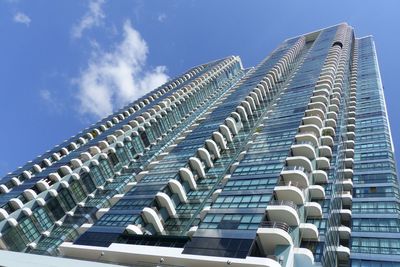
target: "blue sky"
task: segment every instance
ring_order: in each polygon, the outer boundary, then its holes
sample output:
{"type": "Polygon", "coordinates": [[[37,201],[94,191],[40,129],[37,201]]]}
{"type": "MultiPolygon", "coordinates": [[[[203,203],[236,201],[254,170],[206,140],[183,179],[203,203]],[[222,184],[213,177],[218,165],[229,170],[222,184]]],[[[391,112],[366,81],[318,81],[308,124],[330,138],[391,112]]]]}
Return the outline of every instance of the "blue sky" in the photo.
{"type": "Polygon", "coordinates": [[[400,24],[399,1],[310,1],[203,0],[199,1],[133,0],[74,0],[0,0],[0,111],[2,124],[0,134],[0,177],[37,156],[101,118],[114,109],[133,100],[159,84],[198,64],[231,55],[240,55],[245,67],[254,66],[287,38],[345,21],[355,28],[357,36],[374,35],[376,43],[396,151],[400,151],[400,106],[397,102],[400,98],[400,94],[397,87],[400,34],[398,28],[400,24]]]}

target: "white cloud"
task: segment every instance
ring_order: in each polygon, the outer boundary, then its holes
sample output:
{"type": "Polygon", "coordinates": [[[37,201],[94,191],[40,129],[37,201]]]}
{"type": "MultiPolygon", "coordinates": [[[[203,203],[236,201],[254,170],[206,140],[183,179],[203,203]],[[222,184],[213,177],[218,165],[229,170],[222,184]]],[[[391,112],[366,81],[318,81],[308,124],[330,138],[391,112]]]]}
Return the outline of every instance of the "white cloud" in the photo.
{"type": "Polygon", "coordinates": [[[19,13],[16,13],[13,19],[14,19],[14,22],[24,24],[27,26],[29,26],[31,21],[30,17],[25,14],[21,12],[17,12],[19,13]]]}
{"type": "Polygon", "coordinates": [[[160,14],[157,18],[157,19],[159,22],[163,22],[167,19],[167,15],[164,13],[160,14]]]}
{"type": "Polygon", "coordinates": [[[52,101],[52,97],[50,92],[51,91],[47,90],[43,89],[45,90],[40,90],[39,93],[41,98],[46,101],[52,101]]]}
{"type": "Polygon", "coordinates": [[[72,37],[76,38],[80,38],[85,30],[91,29],[91,28],[96,26],[100,26],[102,22],[105,17],[105,15],[102,9],[103,5],[105,2],[105,0],[91,0],[89,3],[89,9],[86,13],[82,18],[79,23],[75,25],[72,29],[72,37]]]}
{"type": "Polygon", "coordinates": [[[131,102],[146,93],[154,89],[168,80],[165,66],[158,66],[151,70],[145,70],[145,65],[148,53],[148,47],[145,41],[141,36],[139,32],[132,27],[129,20],[124,23],[123,30],[123,40],[111,51],[103,51],[99,48],[99,44],[96,44],[87,68],[82,72],[80,77],[76,81],[79,87],[77,96],[80,104],[79,111],[83,114],[89,114],[98,117],[103,117],[109,114],[116,109],[131,102]]]}
{"type": "Polygon", "coordinates": [[[62,101],[59,100],[59,97],[56,97],[51,91],[46,89],[43,89],[39,91],[39,95],[42,100],[50,107],[53,112],[59,112],[63,110],[64,109],[63,106],[62,101]]]}

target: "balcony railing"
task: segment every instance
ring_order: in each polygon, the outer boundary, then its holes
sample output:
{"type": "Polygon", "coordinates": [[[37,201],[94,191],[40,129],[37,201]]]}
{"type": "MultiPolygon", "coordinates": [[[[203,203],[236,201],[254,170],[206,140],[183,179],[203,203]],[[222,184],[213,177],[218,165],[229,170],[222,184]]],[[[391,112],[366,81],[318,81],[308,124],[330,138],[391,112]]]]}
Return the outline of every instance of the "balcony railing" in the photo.
{"type": "Polygon", "coordinates": [[[266,221],[262,221],[260,224],[260,228],[274,228],[284,230],[284,231],[289,233],[291,232],[291,228],[287,223],[283,222],[266,221]]]}
{"type": "Polygon", "coordinates": [[[313,142],[309,141],[299,141],[295,143],[295,145],[299,145],[303,144],[313,146],[311,147],[315,148],[315,146],[313,142]]]}
{"type": "Polygon", "coordinates": [[[301,171],[305,173],[305,168],[301,166],[284,166],[283,169],[284,171],[288,171],[295,170],[301,171]]]}
{"type": "Polygon", "coordinates": [[[297,213],[298,215],[299,213],[298,208],[296,204],[292,201],[286,200],[273,200],[267,205],[278,206],[288,206],[294,209],[297,213]]]}

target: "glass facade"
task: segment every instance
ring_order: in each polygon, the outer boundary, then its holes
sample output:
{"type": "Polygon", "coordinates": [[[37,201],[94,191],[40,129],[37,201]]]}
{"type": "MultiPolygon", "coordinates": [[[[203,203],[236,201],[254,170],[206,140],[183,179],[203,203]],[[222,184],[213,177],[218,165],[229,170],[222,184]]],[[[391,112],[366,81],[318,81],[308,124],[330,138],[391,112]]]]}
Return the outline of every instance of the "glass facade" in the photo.
{"type": "Polygon", "coordinates": [[[94,260],[84,249],[101,252],[96,260],[128,265],[128,255],[120,258],[115,253],[131,255],[130,264],[155,266],[167,259],[168,265],[203,266],[199,259],[217,262],[223,257],[227,263],[248,266],[400,266],[399,218],[399,193],[393,149],[374,43],[371,37],[355,38],[353,29],[345,23],[286,40],[254,68],[243,69],[239,57],[233,56],[198,66],[177,77],[3,178],[0,185],[0,248],[8,250],[54,256],[63,256],[94,260]],[[156,246],[158,251],[151,255],[143,256],[142,246],[156,246]],[[100,258],[106,254],[111,258],[100,258]]]}

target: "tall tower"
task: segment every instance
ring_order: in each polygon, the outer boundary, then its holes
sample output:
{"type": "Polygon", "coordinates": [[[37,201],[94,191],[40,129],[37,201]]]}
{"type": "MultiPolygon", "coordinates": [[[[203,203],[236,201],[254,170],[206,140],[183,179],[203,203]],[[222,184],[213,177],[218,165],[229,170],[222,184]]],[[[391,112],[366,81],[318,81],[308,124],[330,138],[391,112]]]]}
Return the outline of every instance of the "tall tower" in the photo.
{"type": "Polygon", "coordinates": [[[288,266],[395,266],[400,265],[399,216],[399,196],[393,148],[374,44],[371,37],[355,38],[353,29],[345,23],[286,40],[255,68],[243,69],[239,57],[233,56],[195,67],[92,126],[2,179],[0,187],[0,245],[1,249],[42,255],[41,262],[56,260],[66,263],[68,257],[115,264],[141,266],[288,266]]]}

